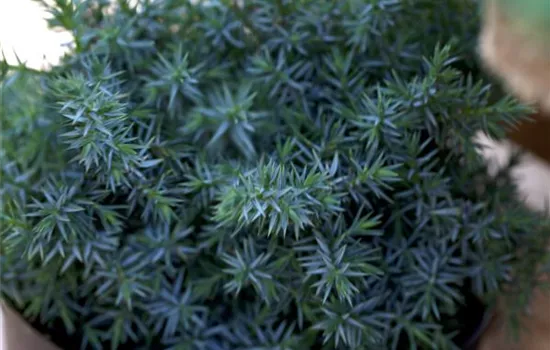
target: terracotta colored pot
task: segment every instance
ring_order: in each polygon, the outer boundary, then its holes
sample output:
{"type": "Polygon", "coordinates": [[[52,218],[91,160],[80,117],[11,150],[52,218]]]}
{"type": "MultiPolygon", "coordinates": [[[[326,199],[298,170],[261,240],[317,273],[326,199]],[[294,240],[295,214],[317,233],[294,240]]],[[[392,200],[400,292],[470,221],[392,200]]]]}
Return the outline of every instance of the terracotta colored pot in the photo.
{"type": "Polygon", "coordinates": [[[519,339],[512,336],[507,320],[506,311],[506,304],[502,302],[496,307],[493,319],[481,337],[476,350],[546,350],[550,349],[550,295],[548,290],[536,290],[530,301],[528,310],[520,320],[521,331],[520,329],[519,339]]]}
{"type": "Polygon", "coordinates": [[[527,103],[540,106],[542,110],[550,112],[550,38],[546,41],[534,38],[530,30],[499,9],[496,0],[485,0],[485,11],[483,17],[482,29],[479,38],[479,52],[485,68],[500,79],[508,91],[527,103]]]}
{"type": "Polygon", "coordinates": [[[3,303],[0,303],[0,350],[60,350],[35,330],[13,310],[3,303]]]}

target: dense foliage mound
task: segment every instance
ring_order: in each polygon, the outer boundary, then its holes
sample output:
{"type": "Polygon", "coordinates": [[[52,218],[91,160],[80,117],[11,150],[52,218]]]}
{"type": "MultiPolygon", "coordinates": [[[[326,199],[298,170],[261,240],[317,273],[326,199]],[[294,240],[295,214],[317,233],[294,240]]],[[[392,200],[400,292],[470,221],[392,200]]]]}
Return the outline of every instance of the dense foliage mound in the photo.
{"type": "MultiPolygon", "coordinates": [[[[471,139],[479,129],[496,138],[529,111],[511,99],[494,94],[476,67],[477,3],[461,0],[262,0],[232,1],[140,0],[136,7],[126,1],[57,0],[50,9],[52,26],[72,32],[75,44],[59,64],[44,73],[2,63],[1,236],[2,298],[66,348],[193,349],[450,349],[461,344],[469,295],[489,305],[514,268],[532,271],[540,242],[535,219],[516,204],[506,171],[491,178],[471,139]],[[537,252],[519,260],[516,250],[526,242],[537,252]]],[[[530,285],[532,279],[523,273],[514,286],[530,285]]]]}

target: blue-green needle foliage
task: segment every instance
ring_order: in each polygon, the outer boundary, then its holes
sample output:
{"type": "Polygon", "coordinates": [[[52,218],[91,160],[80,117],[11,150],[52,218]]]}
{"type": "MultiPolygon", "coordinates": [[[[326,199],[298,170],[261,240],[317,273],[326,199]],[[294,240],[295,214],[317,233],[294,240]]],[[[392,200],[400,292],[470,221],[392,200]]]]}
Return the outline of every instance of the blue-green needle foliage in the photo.
{"type": "Polygon", "coordinates": [[[53,69],[43,72],[2,62],[0,257],[2,297],[42,331],[50,334],[60,344],[66,340],[85,349],[185,349],[208,350],[259,349],[454,349],[463,326],[454,317],[464,306],[466,292],[489,303],[516,270],[515,292],[524,297],[533,283],[533,267],[543,255],[543,222],[517,205],[506,171],[489,178],[472,138],[479,130],[497,138],[530,111],[510,98],[497,96],[474,64],[477,3],[461,0],[262,0],[232,1],[142,0],[138,1],[58,0],[48,7],[51,27],[68,30],[75,37],[70,52],[53,69]]]}

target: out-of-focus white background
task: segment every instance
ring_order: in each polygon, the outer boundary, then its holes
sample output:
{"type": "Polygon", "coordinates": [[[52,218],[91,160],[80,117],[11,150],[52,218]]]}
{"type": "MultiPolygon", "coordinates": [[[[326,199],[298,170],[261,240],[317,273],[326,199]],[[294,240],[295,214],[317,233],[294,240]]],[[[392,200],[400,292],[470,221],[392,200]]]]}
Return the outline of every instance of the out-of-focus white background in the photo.
{"type": "MultiPolygon", "coordinates": [[[[10,62],[16,63],[14,52],[31,67],[40,69],[56,63],[59,57],[66,49],[63,44],[71,41],[69,33],[59,33],[48,30],[44,19],[47,15],[37,2],[30,0],[0,0],[0,47],[4,52],[10,62]]],[[[520,195],[525,198],[530,205],[535,208],[542,208],[550,198],[550,166],[543,163],[532,157],[528,157],[516,172],[519,185],[521,191],[520,195]]],[[[490,161],[503,162],[509,153],[511,145],[505,144],[498,145],[485,138],[482,138],[484,143],[490,148],[483,152],[490,161]]]]}
{"type": "Polygon", "coordinates": [[[17,62],[15,58],[14,51],[22,61],[26,61],[28,66],[39,69],[48,63],[55,63],[65,49],[62,45],[63,43],[70,42],[71,38],[68,33],[59,33],[49,30],[44,19],[47,14],[37,2],[30,0],[0,0],[0,48],[4,53],[10,62],[17,62]]]}

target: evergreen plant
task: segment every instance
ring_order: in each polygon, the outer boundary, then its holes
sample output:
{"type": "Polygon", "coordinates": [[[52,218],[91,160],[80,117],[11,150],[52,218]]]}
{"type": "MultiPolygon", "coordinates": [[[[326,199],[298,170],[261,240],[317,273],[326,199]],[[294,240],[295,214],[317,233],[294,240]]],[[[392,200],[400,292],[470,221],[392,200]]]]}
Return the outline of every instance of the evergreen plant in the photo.
{"type": "Polygon", "coordinates": [[[504,290],[526,301],[535,279],[535,267],[544,257],[545,219],[527,211],[515,195],[508,168],[490,177],[473,137],[481,131],[497,139],[531,111],[493,87],[477,66],[478,3],[464,0],[162,0],[57,0],[45,3],[52,28],[70,31],[74,39],[69,52],[51,69],[40,71],[2,61],[0,256],[2,299],[62,347],[89,349],[458,349],[463,343],[470,298],[489,306],[504,290]]]}

